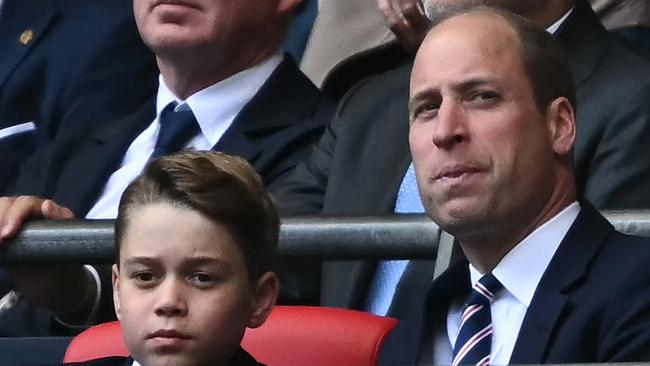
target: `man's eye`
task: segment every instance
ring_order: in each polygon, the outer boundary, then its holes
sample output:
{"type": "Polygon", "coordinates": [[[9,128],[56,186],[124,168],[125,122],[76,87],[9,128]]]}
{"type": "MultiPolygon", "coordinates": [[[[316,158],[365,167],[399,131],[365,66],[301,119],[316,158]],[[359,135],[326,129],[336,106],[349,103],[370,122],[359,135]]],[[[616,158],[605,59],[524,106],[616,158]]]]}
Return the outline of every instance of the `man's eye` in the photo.
{"type": "Polygon", "coordinates": [[[491,91],[483,91],[475,94],[470,98],[472,101],[485,102],[490,102],[498,100],[500,96],[499,95],[498,93],[491,91]]]}
{"type": "Polygon", "coordinates": [[[415,110],[414,117],[423,116],[432,117],[436,115],[438,111],[439,107],[439,105],[435,103],[425,103],[421,105],[415,110]]]}

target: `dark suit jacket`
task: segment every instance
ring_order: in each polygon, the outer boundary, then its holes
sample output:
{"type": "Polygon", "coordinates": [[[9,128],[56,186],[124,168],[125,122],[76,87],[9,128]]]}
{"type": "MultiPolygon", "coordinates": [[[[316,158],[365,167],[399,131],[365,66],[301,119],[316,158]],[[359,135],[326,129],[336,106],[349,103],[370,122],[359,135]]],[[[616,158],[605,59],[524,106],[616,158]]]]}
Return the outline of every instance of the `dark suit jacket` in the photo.
{"type": "MultiPolygon", "coordinates": [[[[558,31],[557,35],[566,47],[577,86],[577,134],[575,150],[575,166],[580,194],[600,208],[650,207],[650,196],[646,193],[650,183],[650,145],[646,140],[650,132],[650,64],[621,46],[600,24],[587,2],[579,1],[574,11],[558,31]]],[[[410,63],[384,74],[364,80],[351,89],[339,104],[338,110],[310,159],[297,167],[276,197],[284,214],[316,213],[370,215],[392,213],[400,183],[411,160],[408,145],[408,103],[410,63]]],[[[375,267],[375,262],[324,263],[320,302],[324,305],[361,308],[375,267]]]]}
{"type": "MultiPolygon", "coordinates": [[[[625,235],[618,232],[589,204],[583,204],[581,212],[563,240],[542,277],[525,316],[509,363],[518,364],[650,361],[650,300],[646,291],[650,283],[650,270],[647,264],[650,259],[650,239],[625,235]]],[[[434,326],[445,326],[447,310],[451,301],[464,298],[470,291],[468,261],[462,260],[436,279],[429,288],[426,301],[411,304],[411,308],[402,314],[399,324],[389,336],[382,350],[380,365],[415,364],[420,351],[429,354],[426,349],[432,343],[431,332],[434,326]]],[[[430,364],[432,359],[422,359],[421,364],[430,364]]]]}
{"type": "MultiPolygon", "coordinates": [[[[75,366],[132,366],[134,360],[130,357],[108,357],[110,358],[105,358],[93,360],[85,362],[75,363],[67,363],[64,365],[75,366]]],[[[247,352],[241,348],[235,355],[229,366],[265,366],[258,362],[247,352]]]]}
{"type": "MultiPolygon", "coordinates": [[[[292,59],[286,58],[252,99],[240,112],[214,149],[240,156],[248,160],[261,176],[269,189],[274,189],[282,177],[307,155],[311,145],[321,135],[323,127],[333,111],[333,106],[297,68],[292,59]]],[[[51,198],[72,210],[79,217],[83,217],[91,208],[101,193],[108,178],[119,166],[126,151],[133,140],[152,122],[155,116],[155,108],[153,99],[142,107],[138,112],[104,128],[82,140],[75,134],[60,139],[39,150],[24,167],[19,178],[11,190],[12,194],[28,194],[51,198]]],[[[18,336],[59,334],[61,329],[48,321],[49,314],[24,301],[13,309],[0,316],[0,335],[18,336]]],[[[103,286],[104,294],[97,321],[102,322],[115,318],[110,293],[111,284],[107,280],[103,286]]],[[[290,284],[291,279],[286,283],[288,297],[303,297],[290,284]]],[[[280,277],[285,276],[280,267],[280,277]]]]}
{"type": "Polygon", "coordinates": [[[0,15],[0,130],[27,122],[35,123],[37,130],[28,133],[16,134],[0,139],[0,164],[4,168],[0,178],[0,194],[7,187],[24,158],[33,152],[35,148],[56,137],[62,131],[96,127],[132,112],[155,93],[158,74],[153,53],[141,41],[132,14],[132,2],[128,0],[5,0],[0,15]]]}

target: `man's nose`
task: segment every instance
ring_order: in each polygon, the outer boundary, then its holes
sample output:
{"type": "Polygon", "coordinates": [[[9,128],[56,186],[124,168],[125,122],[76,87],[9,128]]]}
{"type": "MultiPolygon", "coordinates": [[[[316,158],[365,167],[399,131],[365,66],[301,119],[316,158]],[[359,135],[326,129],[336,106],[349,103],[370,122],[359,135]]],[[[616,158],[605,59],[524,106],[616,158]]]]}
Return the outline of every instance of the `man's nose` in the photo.
{"type": "Polygon", "coordinates": [[[183,316],[187,314],[187,303],[184,294],[184,289],[181,281],[172,277],[167,278],[160,284],[156,290],[156,296],[157,296],[155,308],[154,310],[156,315],[168,317],[183,316]]]}
{"type": "Polygon", "coordinates": [[[433,142],[438,148],[445,149],[449,149],[458,144],[464,141],[468,138],[467,129],[467,117],[462,106],[458,101],[450,99],[445,99],[438,109],[437,122],[435,125],[432,138],[433,142]]]}

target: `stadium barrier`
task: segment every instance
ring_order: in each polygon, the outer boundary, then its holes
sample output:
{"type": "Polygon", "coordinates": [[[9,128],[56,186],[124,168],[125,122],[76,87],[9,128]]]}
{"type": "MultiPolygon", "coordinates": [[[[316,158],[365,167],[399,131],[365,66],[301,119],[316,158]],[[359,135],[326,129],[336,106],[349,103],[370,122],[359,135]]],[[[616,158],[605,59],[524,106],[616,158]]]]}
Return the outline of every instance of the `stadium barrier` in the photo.
{"type": "MultiPolygon", "coordinates": [[[[442,231],[424,215],[415,215],[400,215],[376,217],[349,217],[329,216],[284,218],[282,221],[278,254],[280,258],[301,257],[329,260],[382,259],[436,259],[439,244],[453,242],[453,238],[442,231]]],[[[110,263],[113,259],[113,220],[75,220],[53,221],[43,220],[28,223],[17,237],[0,248],[0,264],[18,264],[56,262],[110,263]]],[[[641,236],[650,236],[650,210],[637,211],[607,211],[603,212],[610,222],[620,231],[641,236]]]]}
{"type": "MultiPolygon", "coordinates": [[[[390,258],[405,259],[436,259],[434,277],[441,273],[458,252],[452,236],[442,231],[424,215],[399,215],[382,217],[336,217],[332,216],[316,217],[284,218],[282,222],[279,251],[281,257],[307,257],[328,260],[380,259],[390,258]]],[[[17,237],[0,248],[0,264],[22,264],[56,262],[110,263],[113,259],[113,220],[79,220],[51,221],[44,220],[28,223],[17,237]]],[[[0,338],[0,356],[3,366],[30,364],[41,364],[61,359],[70,338],[64,337],[22,338],[0,338]]],[[[626,233],[650,237],[650,210],[638,211],[611,211],[603,212],[610,222],[619,230],[626,233]]],[[[626,365],[630,366],[641,365],[650,366],[650,363],[605,363],[598,366],[626,365]]]]}

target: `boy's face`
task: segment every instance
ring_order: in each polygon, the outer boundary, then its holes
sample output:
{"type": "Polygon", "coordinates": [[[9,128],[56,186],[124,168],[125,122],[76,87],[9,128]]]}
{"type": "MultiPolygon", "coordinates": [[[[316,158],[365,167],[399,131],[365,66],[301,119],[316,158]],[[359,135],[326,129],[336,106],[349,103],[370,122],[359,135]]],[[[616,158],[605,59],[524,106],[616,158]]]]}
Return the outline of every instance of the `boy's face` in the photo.
{"type": "Polygon", "coordinates": [[[275,300],[277,292],[277,281],[274,274],[267,273],[254,283],[250,282],[246,263],[239,247],[224,227],[213,222],[193,210],[159,202],[132,209],[121,243],[119,267],[113,266],[113,282],[116,313],[121,322],[126,345],[135,359],[146,365],[225,365],[238,348],[246,327],[256,327],[263,323],[275,300]]]}

